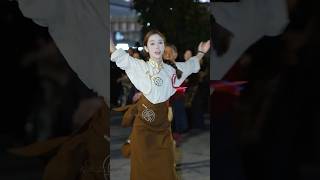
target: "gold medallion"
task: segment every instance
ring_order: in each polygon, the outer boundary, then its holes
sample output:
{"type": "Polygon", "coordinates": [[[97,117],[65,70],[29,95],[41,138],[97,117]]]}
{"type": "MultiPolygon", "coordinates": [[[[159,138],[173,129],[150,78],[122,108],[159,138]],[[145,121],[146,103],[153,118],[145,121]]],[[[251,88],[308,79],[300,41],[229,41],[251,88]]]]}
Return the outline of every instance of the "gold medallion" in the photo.
{"type": "Polygon", "coordinates": [[[146,121],[150,123],[154,121],[155,119],[155,112],[153,110],[149,109],[143,104],[142,106],[146,107],[145,108],[142,112],[142,118],[146,121]]]}

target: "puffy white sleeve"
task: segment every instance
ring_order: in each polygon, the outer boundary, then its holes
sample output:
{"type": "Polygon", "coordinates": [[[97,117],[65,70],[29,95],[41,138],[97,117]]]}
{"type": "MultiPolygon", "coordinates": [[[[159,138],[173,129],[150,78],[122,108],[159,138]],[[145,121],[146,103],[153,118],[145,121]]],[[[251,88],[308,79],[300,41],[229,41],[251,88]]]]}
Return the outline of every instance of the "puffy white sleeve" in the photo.
{"type": "Polygon", "coordinates": [[[267,36],[274,36],[278,35],[284,31],[286,27],[290,20],[289,19],[288,9],[287,6],[287,2],[283,0],[268,0],[270,1],[265,1],[264,8],[268,9],[268,11],[266,11],[264,15],[265,21],[261,21],[265,27],[264,29],[267,36]]]}
{"type": "Polygon", "coordinates": [[[177,68],[183,72],[181,77],[180,79],[176,78],[173,80],[173,84],[175,87],[179,87],[184,81],[187,77],[193,73],[195,73],[199,72],[200,68],[200,64],[199,60],[195,55],[185,62],[176,62],[176,64],[177,68]]]}
{"type": "Polygon", "coordinates": [[[108,16],[109,12],[108,7],[108,0],[17,0],[21,11],[25,17],[31,18],[34,22],[42,26],[48,27],[48,30],[54,41],[70,66],[84,83],[85,83],[87,87],[95,91],[100,95],[106,98],[108,104],[110,94],[110,90],[108,85],[110,80],[108,73],[110,64],[107,56],[108,52],[108,41],[109,29],[108,24],[109,19],[108,16]]]}
{"type": "Polygon", "coordinates": [[[230,3],[224,2],[219,2],[211,4],[211,13],[215,18],[216,22],[231,32],[232,32],[233,36],[231,40],[229,50],[224,55],[220,57],[216,55],[215,51],[211,51],[210,76],[210,80],[221,80],[246,50],[257,41],[264,36],[275,36],[282,33],[289,22],[287,6],[286,5],[286,0],[242,0],[239,2],[230,3]]]}
{"type": "Polygon", "coordinates": [[[121,69],[125,71],[128,77],[136,88],[144,94],[149,94],[151,90],[151,81],[149,77],[149,72],[148,74],[149,69],[148,66],[145,61],[131,57],[128,53],[121,49],[119,49],[112,53],[111,57],[111,61],[115,62],[117,66],[121,69]]]}

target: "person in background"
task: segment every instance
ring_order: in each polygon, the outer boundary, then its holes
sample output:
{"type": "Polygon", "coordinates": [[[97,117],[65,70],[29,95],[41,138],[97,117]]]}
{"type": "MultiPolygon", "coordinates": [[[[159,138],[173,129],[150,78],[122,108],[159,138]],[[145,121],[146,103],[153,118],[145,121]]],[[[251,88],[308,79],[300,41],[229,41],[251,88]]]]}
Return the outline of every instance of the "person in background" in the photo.
{"type": "MultiPolygon", "coordinates": [[[[185,98],[184,93],[183,91],[179,91],[170,98],[170,104],[172,108],[173,112],[173,137],[175,141],[177,146],[179,146],[182,140],[182,138],[181,134],[187,131],[188,127],[188,124],[186,111],[184,105],[185,98]]],[[[163,56],[165,60],[168,60],[175,63],[178,56],[178,52],[176,47],[172,44],[167,44],[164,51],[164,55],[163,56]]]]}

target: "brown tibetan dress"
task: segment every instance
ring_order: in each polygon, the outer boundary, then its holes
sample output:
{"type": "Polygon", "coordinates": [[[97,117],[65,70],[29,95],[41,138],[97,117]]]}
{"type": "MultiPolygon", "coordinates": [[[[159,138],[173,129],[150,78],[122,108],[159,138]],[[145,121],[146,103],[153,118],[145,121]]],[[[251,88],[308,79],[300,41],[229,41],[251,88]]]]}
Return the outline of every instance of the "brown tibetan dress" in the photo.
{"type": "Polygon", "coordinates": [[[137,103],[137,107],[138,113],[135,118],[132,131],[130,138],[131,150],[131,180],[177,180],[177,177],[175,169],[174,148],[173,140],[171,132],[171,126],[168,120],[168,101],[161,103],[153,104],[142,95],[140,99],[137,103]]]}

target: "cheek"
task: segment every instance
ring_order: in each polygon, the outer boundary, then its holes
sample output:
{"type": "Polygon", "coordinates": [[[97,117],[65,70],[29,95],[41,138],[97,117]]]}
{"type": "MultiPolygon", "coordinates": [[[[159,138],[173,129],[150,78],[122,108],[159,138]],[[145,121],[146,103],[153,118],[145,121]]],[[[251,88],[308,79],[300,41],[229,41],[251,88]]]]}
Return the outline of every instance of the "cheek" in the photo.
{"type": "Polygon", "coordinates": [[[157,48],[153,45],[150,45],[149,48],[152,52],[153,51],[157,48]]]}
{"type": "Polygon", "coordinates": [[[161,45],[160,48],[161,52],[164,52],[165,48],[164,45],[161,45]]]}

